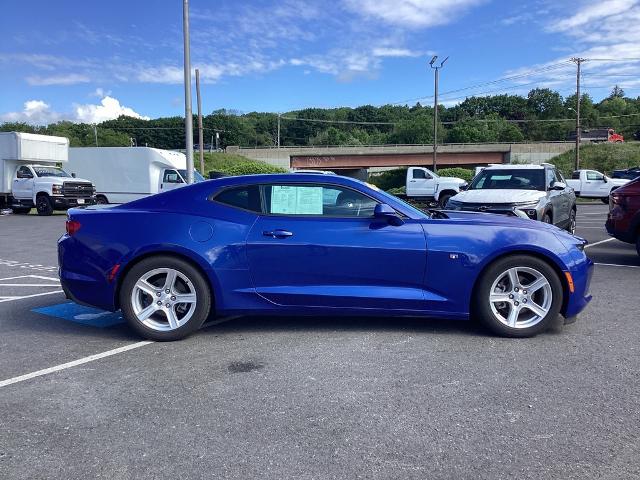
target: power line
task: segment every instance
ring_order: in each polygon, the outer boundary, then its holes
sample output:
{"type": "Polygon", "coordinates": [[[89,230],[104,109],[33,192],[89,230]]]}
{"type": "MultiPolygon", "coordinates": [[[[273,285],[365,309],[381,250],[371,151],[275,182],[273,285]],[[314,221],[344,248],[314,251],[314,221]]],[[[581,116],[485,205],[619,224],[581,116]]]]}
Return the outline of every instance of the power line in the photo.
{"type": "Polygon", "coordinates": [[[296,117],[292,117],[282,116],[281,118],[286,120],[301,121],[320,123],[350,124],[373,125],[394,125],[397,123],[391,122],[377,122],[355,121],[336,120],[316,119],[302,118],[296,117]]]}

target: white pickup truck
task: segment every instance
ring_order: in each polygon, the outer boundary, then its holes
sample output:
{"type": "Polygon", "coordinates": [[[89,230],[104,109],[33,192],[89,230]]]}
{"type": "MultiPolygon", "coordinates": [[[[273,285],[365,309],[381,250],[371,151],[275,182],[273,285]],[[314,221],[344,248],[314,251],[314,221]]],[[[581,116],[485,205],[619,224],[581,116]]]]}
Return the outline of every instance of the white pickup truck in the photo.
{"type": "Polygon", "coordinates": [[[629,182],[629,180],[623,179],[613,179],[595,170],[581,169],[573,172],[571,179],[567,179],[565,184],[574,189],[576,196],[587,198],[597,198],[601,199],[603,203],[609,204],[609,196],[611,192],[629,182]]]}
{"type": "Polygon", "coordinates": [[[95,189],[90,181],[72,177],[56,164],[68,162],[68,138],[14,132],[0,133],[0,207],[7,207],[17,214],[27,214],[35,206],[39,215],[51,215],[54,210],[65,210],[71,207],[96,204],[95,189]]]}
{"type": "Polygon", "coordinates": [[[466,185],[466,181],[460,178],[452,177],[441,177],[428,169],[423,167],[409,167],[407,171],[406,180],[406,197],[420,197],[431,200],[432,199],[444,208],[449,198],[455,195],[461,191],[461,186],[466,185]]]}

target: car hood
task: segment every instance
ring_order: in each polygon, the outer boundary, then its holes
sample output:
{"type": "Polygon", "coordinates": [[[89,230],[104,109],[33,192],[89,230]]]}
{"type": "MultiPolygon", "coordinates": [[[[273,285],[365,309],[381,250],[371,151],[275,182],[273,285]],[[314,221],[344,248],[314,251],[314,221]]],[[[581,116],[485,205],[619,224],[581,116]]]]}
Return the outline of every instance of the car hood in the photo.
{"type": "Polygon", "coordinates": [[[537,221],[515,216],[487,213],[462,211],[456,210],[441,210],[442,214],[446,215],[446,218],[442,217],[443,221],[447,221],[451,222],[469,224],[480,226],[484,225],[517,228],[523,228],[541,230],[546,230],[555,233],[562,230],[553,225],[537,221]]]}
{"type": "Polygon", "coordinates": [[[462,185],[468,182],[464,181],[466,180],[456,177],[438,177],[439,184],[440,183],[448,183],[462,185]]]}
{"type": "Polygon", "coordinates": [[[541,191],[533,190],[503,189],[487,189],[485,190],[470,190],[461,192],[454,196],[451,200],[467,203],[503,204],[536,202],[547,194],[541,191]]]}
{"type": "Polygon", "coordinates": [[[38,177],[36,181],[40,184],[58,184],[60,185],[66,182],[70,182],[89,183],[94,184],[89,180],[81,178],[67,177],[38,177]]]}

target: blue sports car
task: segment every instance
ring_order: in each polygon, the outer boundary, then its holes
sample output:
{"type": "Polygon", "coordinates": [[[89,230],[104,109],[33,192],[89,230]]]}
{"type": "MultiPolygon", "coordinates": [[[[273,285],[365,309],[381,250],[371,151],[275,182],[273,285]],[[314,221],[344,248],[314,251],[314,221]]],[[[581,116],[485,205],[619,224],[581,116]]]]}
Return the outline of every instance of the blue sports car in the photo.
{"type": "Polygon", "coordinates": [[[217,178],[115,207],[74,209],[68,212],[67,233],[59,239],[59,274],[66,296],[77,302],[112,311],[121,309],[130,326],[144,337],[157,340],[177,340],[197,330],[209,316],[235,314],[422,316],[465,320],[475,317],[497,334],[514,337],[532,336],[544,330],[561,313],[570,322],[591,300],[588,291],[593,264],[584,253],[585,241],[555,227],[530,220],[490,214],[446,211],[422,212],[392,196],[360,181],[338,176],[307,174],[283,174],[217,178]]]}

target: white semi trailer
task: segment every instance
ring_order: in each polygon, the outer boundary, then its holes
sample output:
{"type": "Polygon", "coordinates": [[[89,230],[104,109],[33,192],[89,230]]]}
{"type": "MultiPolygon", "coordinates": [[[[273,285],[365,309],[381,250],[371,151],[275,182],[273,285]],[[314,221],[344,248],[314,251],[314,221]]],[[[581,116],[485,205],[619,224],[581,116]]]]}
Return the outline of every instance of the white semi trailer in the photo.
{"type": "MultiPolygon", "coordinates": [[[[95,182],[97,204],[121,204],[142,198],[146,196],[173,189],[186,185],[186,158],[183,153],[147,147],[83,147],[81,148],[71,148],[69,152],[69,171],[79,176],[90,178],[95,182]]],[[[195,181],[204,181],[203,177],[196,170],[195,175],[195,181]]]]}

